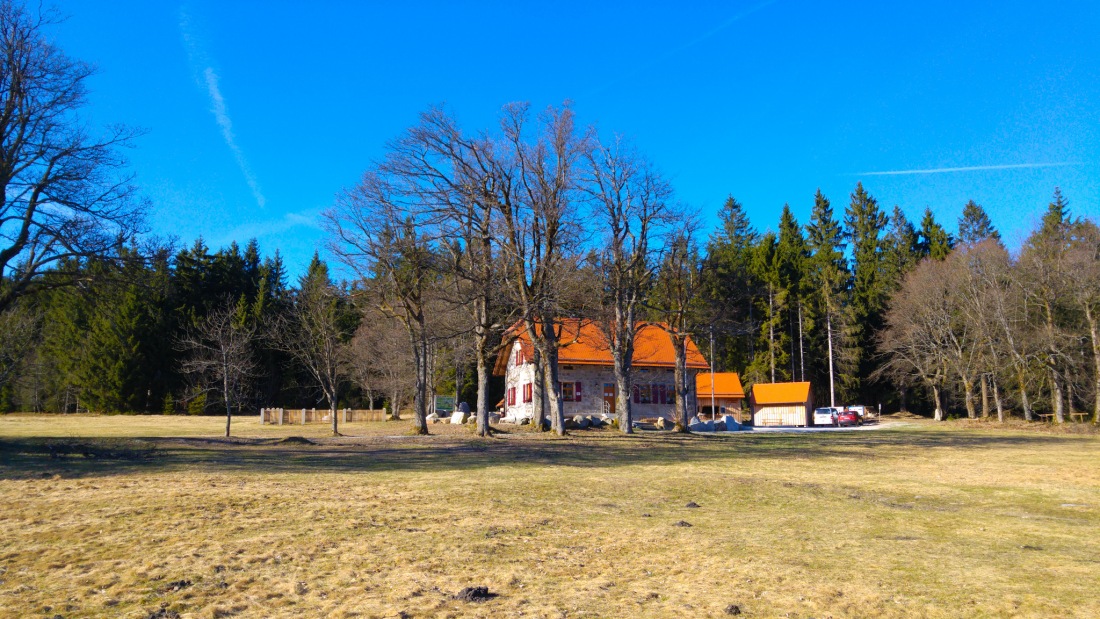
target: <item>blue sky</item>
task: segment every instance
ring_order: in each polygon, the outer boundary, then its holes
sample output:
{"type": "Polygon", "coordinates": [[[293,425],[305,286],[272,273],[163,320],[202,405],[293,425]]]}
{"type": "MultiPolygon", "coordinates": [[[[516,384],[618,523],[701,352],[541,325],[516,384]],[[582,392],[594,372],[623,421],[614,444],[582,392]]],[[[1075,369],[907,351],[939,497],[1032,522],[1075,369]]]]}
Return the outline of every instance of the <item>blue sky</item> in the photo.
{"type": "Polygon", "coordinates": [[[727,194],[738,197],[759,229],[774,228],[784,202],[804,224],[819,186],[841,211],[859,179],[888,211],[896,203],[915,221],[927,206],[951,229],[968,198],[983,204],[1011,246],[1016,246],[1041,215],[1055,186],[1061,186],[1076,213],[1100,218],[1100,4],[1090,2],[1019,2],[823,3],[800,1],[695,3],[691,8],[645,3],[464,3],[118,2],[62,1],[56,5],[69,19],[49,33],[71,55],[98,65],[87,116],[92,123],[122,122],[148,130],[129,155],[139,184],[154,206],[150,221],[153,232],[189,243],[201,234],[213,247],[257,237],[265,254],[280,249],[295,274],[325,242],[317,217],[426,106],[443,103],[470,129],[490,127],[503,103],[528,100],[537,108],[572,100],[580,122],[630,136],[673,182],[679,197],[712,223],[727,194]]]}

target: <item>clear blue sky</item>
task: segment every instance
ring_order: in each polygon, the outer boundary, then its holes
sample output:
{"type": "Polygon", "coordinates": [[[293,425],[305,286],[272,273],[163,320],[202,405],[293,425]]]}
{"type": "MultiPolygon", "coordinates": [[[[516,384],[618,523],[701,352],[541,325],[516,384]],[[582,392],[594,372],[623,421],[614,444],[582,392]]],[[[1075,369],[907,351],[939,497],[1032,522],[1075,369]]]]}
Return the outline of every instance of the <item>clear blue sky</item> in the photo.
{"type": "Polygon", "coordinates": [[[503,103],[528,100],[537,108],[572,99],[580,121],[627,135],[673,180],[679,196],[712,223],[727,194],[739,198],[759,229],[774,228],[785,201],[804,224],[819,186],[841,212],[859,179],[888,211],[896,203],[915,221],[927,206],[952,230],[967,199],[982,203],[1013,247],[1038,219],[1056,186],[1061,186],[1076,213],[1100,217],[1100,2],[915,2],[904,8],[892,2],[826,3],[793,0],[697,3],[691,8],[641,3],[443,3],[166,2],[61,0],[57,6],[69,19],[49,33],[69,54],[98,65],[88,117],[96,123],[122,122],[148,129],[130,156],[139,184],[153,203],[152,230],[188,243],[201,234],[213,247],[257,237],[265,254],[280,248],[295,274],[324,243],[317,215],[381,153],[385,142],[415,122],[418,111],[444,102],[467,128],[489,127],[503,103]],[[927,173],[881,174],[958,168],[981,168],[927,173]]]}

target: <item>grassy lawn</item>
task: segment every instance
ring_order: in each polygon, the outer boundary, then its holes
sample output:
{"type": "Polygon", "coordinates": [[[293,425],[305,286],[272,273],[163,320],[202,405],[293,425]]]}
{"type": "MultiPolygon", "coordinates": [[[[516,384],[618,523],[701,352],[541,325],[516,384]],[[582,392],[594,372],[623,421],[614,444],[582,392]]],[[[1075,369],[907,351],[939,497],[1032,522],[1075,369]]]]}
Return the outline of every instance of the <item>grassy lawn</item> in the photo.
{"type": "Polygon", "coordinates": [[[517,431],[480,440],[463,427],[432,426],[435,437],[410,437],[403,422],[348,424],[345,438],[330,439],[325,426],[259,426],[254,416],[235,421],[235,441],[219,439],[225,419],[176,417],[13,416],[0,416],[0,617],[15,617],[428,617],[724,617],[733,604],[747,617],[1099,617],[1100,545],[1100,437],[910,422],[862,432],[678,437],[660,433],[625,437],[611,431],[580,431],[565,439],[517,431]],[[49,444],[90,444],[102,457],[49,457],[49,444]],[[484,584],[496,597],[478,604],[452,599],[460,588],[484,584]],[[279,441],[287,436],[312,436],[311,443],[279,441]]]}

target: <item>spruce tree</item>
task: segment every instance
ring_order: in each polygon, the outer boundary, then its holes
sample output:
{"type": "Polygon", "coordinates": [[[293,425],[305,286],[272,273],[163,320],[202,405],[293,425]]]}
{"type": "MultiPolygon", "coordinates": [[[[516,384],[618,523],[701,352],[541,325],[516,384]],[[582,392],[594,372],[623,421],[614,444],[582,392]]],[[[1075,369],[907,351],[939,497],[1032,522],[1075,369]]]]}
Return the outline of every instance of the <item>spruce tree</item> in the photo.
{"type": "Polygon", "coordinates": [[[929,257],[935,260],[944,260],[954,247],[954,238],[936,221],[930,208],[926,208],[921,223],[919,249],[922,257],[929,257]]]}
{"type": "Polygon", "coordinates": [[[808,247],[810,251],[807,274],[811,291],[808,299],[818,319],[814,349],[819,352],[814,356],[819,362],[810,364],[825,370],[817,384],[828,386],[827,390],[819,386],[817,401],[828,401],[832,407],[836,405],[838,378],[846,380],[848,369],[844,362],[848,356],[840,354],[846,345],[849,318],[845,298],[849,287],[850,279],[845,253],[846,246],[843,233],[828,199],[818,189],[815,195],[814,205],[809,223],[806,227],[808,247]]]}
{"type": "Polygon", "coordinates": [[[866,379],[877,367],[874,336],[883,325],[883,315],[888,294],[883,269],[883,242],[880,235],[888,223],[888,218],[880,209],[877,202],[864,188],[860,182],[851,195],[845,219],[847,237],[852,246],[853,268],[851,303],[853,326],[855,365],[858,369],[850,388],[867,404],[877,404],[877,393],[866,379]]]}
{"type": "Polygon", "coordinates": [[[884,275],[886,288],[891,294],[899,288],[906,273],[919,262],[921,257],[918,233],[915,228],[908,220],[899,206],[895,205],[890,218],[890,225],[884,239],[884,275]]]}
{"type": "Polygon", "coordinates": [[[743,370],[752,361],[756,332],[756,317],[753,305],[761,287],[753,272],[753,252],[761,237],[750,222],[743,206],[730,195],[725,202],[720,213],[721,228],[709,241],[705,266],[703,293],[715,334],[716,352],[715,366],[718,371],[743,370]]]}
{"type": "Polygon", "coordinates": [[[964,207],[962,214],[959,220],[958,242],[967,245],[977,244],[987,239],[1001,240],[1000,234],[993,225],[989,217],[981,205],[977,204],[974,200],[970,200],[964,207]]]}
{"type": "Polygon", "coordinates": [[[784,204],[780,219],[777,252],[778,256],[780,284],[785,293],[787,309],[785,317],[785,330],[789,337],[790,376],[792,380],[805,381],[805,335],[807,324],[807,313],[803,303],[809,290],[809,280],[806,276],[808,256],[806,241],[799,223],[794,217],[788,204],[784,204]]]}
{"type": "Polygon", "coordinates": [[[789,356],[787,351],[789,338],[784,328],[783,318],[787,303],[787,291],[783,288],[777,235],[768,231],[753,252],[752,271],[762,285],[762,290],[756,302],[760,323],[754,356],[746,372],[747,382],[778,382],[789,379],[787,365],[789,356]]]}

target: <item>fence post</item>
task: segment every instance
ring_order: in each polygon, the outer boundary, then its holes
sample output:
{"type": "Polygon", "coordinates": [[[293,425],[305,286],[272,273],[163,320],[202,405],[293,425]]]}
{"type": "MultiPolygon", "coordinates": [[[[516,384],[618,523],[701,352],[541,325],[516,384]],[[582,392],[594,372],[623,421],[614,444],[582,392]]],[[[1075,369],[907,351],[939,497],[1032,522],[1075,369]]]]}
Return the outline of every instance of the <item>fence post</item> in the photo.
{"type": "Polygon", "coordinates": [[[278,412],[278,425],[283,425],[284,421],[284,409],[279,407],[278,412]]]}
{"type": "Polygon", "coordinates": [[[260,426],[265,424],[265,410],[264,408],[260,408],[259,418],[260,422],[260,426]]]}

